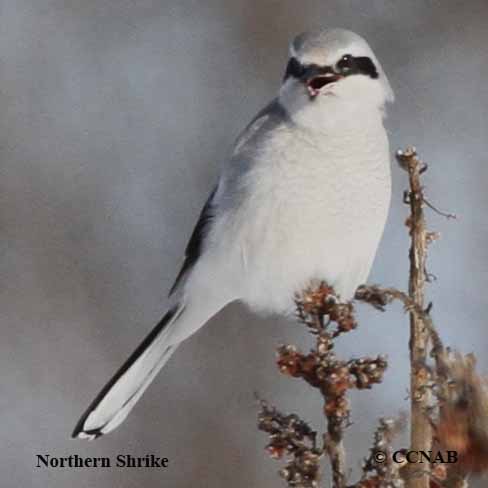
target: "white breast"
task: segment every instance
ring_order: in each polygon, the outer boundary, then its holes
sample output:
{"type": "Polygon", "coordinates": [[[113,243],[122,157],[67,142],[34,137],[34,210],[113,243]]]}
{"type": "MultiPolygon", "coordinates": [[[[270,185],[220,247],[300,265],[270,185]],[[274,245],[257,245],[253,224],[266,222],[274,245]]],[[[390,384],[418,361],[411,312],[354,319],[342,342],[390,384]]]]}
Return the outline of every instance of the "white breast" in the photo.
{"type": "Polygon", "coordinates": [[[226,295],[229,301],[238,298],[247,303],[254,309],[274,313],[286,313],[294,310],[293,297],[313,280],[326,280],[346,300],[352,297],[358,285],[366,281],[386,220],[390,198],[390,168],[388,142],[379,114],[377,119],[369,120],[352,119],[339,127],[331,126],[323,133],[306,131],[285,126],[275,131],[259,152],[250,169],[243,178],[244,197],[215,221],[211,237],[212,244],[202,258],[190,281],[205,287],[219,286],[219,295],[226,295]]]}
{"type": "Polygon", "coordinates": [[[345,300],[351,298],[357,286],[366,280],[386,221],[390,198],[390,170],[388,142],[381,120],[362,122],[355,120],[349,127],[323,134],[284,129],[276,133],[260,156],[261,161],[248,176],[249,196],[227,225],[237,224],[233,231],[243,272],[241,279],[243,300],[255,308],[273,312],[286,312],[293,308],[293,296],[312,280],[327,280],[345,300]]]}

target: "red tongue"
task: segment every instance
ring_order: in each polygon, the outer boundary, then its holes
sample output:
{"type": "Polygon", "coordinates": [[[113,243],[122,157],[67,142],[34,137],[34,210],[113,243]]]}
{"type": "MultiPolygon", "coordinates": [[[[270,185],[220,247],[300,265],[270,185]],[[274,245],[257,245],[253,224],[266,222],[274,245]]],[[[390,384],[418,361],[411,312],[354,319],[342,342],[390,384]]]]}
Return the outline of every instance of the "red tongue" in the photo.
{"type": "Polygon", "coordinates": [[[309,95],[311,98],[315,98],[320,92],[320,90],[314,88],[309,84],[308,86],[307,84],[307,88],[309,95]]]}

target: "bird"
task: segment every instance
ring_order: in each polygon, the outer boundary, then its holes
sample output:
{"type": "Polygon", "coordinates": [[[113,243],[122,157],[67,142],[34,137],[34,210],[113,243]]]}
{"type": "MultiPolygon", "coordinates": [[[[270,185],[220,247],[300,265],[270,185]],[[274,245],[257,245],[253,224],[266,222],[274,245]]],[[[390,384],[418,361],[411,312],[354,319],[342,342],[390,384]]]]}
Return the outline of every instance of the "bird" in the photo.
{"type": "Polygon", "coordinates": [[[341,302],[351,300],[358,286],[366,281],[382,236],[390,205],[391,185],[389,141],[384,121],[388,104],[394,101],[393,91],[382,67],[366,40],[349,30],[323,28],[296,36],[290,44],[289,57],[281,85],[276,96],[245,128],[236,140],[222,168],[218,182],[205,204],[186,248],[182,266],[170,291],[171,306],[168,311],[99,393],[77,423],[71,437],[94,439],[112,431],[122,423],[146,389],[180,344],[202,327],[219,311],[232,302],[240,301],[258,314],[292,314],[295,308],[294,295],[318,280],[332,286],[341,302]]]}

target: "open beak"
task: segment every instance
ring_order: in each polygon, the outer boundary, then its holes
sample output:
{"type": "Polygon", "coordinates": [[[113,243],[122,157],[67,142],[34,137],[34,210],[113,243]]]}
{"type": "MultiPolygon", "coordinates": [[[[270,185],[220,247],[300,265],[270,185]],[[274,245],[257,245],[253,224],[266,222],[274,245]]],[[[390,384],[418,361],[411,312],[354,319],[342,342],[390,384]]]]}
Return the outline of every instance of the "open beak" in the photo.
{"type": "Polygon", "coordinates": [[[306,85],[309,95],[311,99],[315,98],[321,91],[324,87],[339,80],[344,77],[332,72],[326,72],[328,73],[319,74],[314,76],[310,78],[306,81],[306,85]]]}

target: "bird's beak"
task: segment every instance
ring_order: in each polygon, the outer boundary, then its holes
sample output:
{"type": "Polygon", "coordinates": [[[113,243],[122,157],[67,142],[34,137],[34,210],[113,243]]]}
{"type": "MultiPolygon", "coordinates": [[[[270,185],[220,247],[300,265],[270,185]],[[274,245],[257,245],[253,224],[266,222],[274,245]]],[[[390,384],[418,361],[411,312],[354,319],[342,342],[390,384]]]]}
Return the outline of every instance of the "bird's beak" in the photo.
{"type": "Polygon", "coordinates": [[[304,78],[304,82],[306,86],[309,96],[312,99],[316,97],[321,91],[324,87],[328,85],[338,81],[344,77],[336,73],[330,68],[312,68],[306,75],[304,78]]]}

